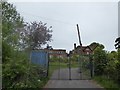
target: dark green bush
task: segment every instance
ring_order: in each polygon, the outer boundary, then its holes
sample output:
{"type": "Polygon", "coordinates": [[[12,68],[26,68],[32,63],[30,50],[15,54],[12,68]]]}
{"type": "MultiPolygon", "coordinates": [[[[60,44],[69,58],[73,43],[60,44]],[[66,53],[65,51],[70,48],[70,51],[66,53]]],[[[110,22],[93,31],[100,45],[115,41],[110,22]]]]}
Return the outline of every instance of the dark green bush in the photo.
{"type": "MultiPolygon", "coordinates": [[[[25,54],[25,51],[16,51],[12,50],[11,56],[7,56],[10,54],[8,53],[4,53],[4,57],[8,57],[3,59],[5,60],[3,61],[5,61],[2,66],[3,67],[2,74],[3,72],[2,78],[3,88],[39,88],[41,84],[45,83],[44,82],[43,79],[47,78],[42,76],[44,75],[43,74],[44,68],[42,68],[38,65],[31,64],[29,61],[30,61],[28,56],[26,52],[25,54]]],[[[3,51],[5,50],[4,48],[3,51]]]]}

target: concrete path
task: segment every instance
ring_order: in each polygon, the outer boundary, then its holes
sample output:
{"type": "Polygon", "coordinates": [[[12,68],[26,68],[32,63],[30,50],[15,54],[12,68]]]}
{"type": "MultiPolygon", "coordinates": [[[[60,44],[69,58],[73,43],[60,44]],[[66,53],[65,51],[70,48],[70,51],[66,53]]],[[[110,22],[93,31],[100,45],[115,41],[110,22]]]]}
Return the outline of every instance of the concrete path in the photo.
{"type": "Polygon", "coordinates": [[[53,76],[52,74],[51,80],[49,80],[47,84],[46,84],[44,88],[99,88],[104,89],[102,87],[92,80],[74,80],[80,78],[80,74],[78,73],[78,69],[74,69],[76,68],[72,69],[71,68],[71,72],[74,72],[72,73],[71,74],[71,79],[73,80],[69,80],[68,76],[69,78],[69,73],[68,69],[61,69],[60,72],[58,70],[54,71],[53,76]],[[58,79],[58,76],[60,80],[52,80],[54,79],[58,79]]]}
{"type": "Polygon", "coordinates": [[[67,68],[63,69],[55,70],[53,74],[52,75],[51,80],[59,80],[57,79],[62,80],[70,80],[68,79],[77,80],[82,79],[83,80],[87,79],[87,80],[91,78],[90,75],[90,73],[82,75],[84,74],[82,73],[83,74],[79,73],[79,69],[77,68],[71,68],[69,71],[69,68],[67,68]]]}
{"type": "Polygon", "coordinates": [[[96,83],[91,80],[49,80],[47,84],[46,84],[44,88],[101,88],[102,90],[102,87],[96,83]]]}

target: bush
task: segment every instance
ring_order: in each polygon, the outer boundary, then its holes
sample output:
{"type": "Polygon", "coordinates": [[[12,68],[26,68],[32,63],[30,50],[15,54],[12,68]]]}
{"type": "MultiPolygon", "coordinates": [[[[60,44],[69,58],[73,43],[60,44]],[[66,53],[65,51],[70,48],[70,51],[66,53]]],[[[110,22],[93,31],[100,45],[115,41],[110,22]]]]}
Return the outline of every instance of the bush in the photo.
{"type": "MultiPolygon", "coordinates": [[[[2,69],[3,73],[2,78],[3,86],[1,87],[6,88],[40,88],[41,85],[41,88],[44,82],[43,79],[45,79],[45,77],[43,77],[44,68],[39,67],[41,66],[30,64],[29,59],[30,58],[26,55],[28,54],[23,51],[15,51],[13,50],[11,54],[11,55],[15,57],[9,57],[5,58],[5,61],[7,62],[3,63],[2,67],[3,65],[3,71],[2,69]]],[[[4,56],[6,56],[5,54],[4,56]]]]}
{"type": "Polygon", "coordinates": [[[95,75],[103,75],[105,71],[104,72],[105,67],[107,64],[107,56],[106,52],[102,49],[101,48],[97,48],[94,53],[94,61],[95,65],[94,63],[95,69],[95,75]]]}
{"type": "Polygon", "coordinates": [[[117,73],[118,77],[118,79],[117,79],[120,86],[120,62],[118,62],[116,66],[117,73]]]}
{"type": "Polygon", "coordinates": [[[115,82],[113,81],[115,80],[111,80],[104,76],[95,76],[94,79],[95,80],[103,87],[107,90],[120,90],[120,86],[115,82]]]}

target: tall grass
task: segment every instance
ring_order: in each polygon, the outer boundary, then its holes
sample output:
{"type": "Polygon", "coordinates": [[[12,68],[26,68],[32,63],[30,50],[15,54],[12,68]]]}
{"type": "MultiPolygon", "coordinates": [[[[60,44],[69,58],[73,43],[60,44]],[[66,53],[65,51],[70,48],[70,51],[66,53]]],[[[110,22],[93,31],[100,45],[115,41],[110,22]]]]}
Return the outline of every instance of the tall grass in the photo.
{"type": "Polygon", "coordinates": [[[93,79],[99,83],[97,84],[99,84],[107,90],[120,90],[120,87],[114,80],[110,79],[106,78],[108,77],[102,76],[95,76],[93,79]]]}

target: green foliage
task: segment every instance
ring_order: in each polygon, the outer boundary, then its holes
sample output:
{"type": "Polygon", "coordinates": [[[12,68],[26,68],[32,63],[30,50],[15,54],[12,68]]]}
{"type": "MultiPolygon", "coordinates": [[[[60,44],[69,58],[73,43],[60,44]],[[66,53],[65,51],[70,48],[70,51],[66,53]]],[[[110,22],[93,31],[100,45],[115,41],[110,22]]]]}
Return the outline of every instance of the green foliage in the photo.
{"type": "Polygon", "coordinates": [[[107,66],[106,64],[104,75],[108,77],[110,79],[115,80],[113,81],[118,81],[119,84],[120,82],[120,66],[119,55],[119,51],[117,52],[118,51],[113,51],[109,53],[108,51],[107,56],[107,66]]]}
{"type": "Polygon", "coordinates": [[[91,68],[89,67],[90,65],[90,56],[83,56],[82,59],[83,60],[82,63],[83,68],[86,69],[91,68]]]}
{"type": "Polygon", "coordinates": [[[44,46],[47,42],[51,41],[52,36],[51,32],[52,34],[52,29],[51,31],[52,26],[51,25],[48,29],[47,25],[46,27],[47,23],[42,23],[41,21],[39,22],[33,21],[35,22],[27,23],[24,25],[24,28],[22,28],[20,33],[22,42],[21,44],[23,47],[24,48],[28,48],[26,47],[30,48],[29,47],[32,49],[40,49],[43,44],[44,46]]]}
{"type": "Polygon", "coordinates": [[[103,87],[107,90],[120,90],[120,86],[113,80],[111,80],[104,76],[95,76],[94,79],[95,80],[103,87]]]}
{"type": "Polygon", "coordinates": [[[57,61],[58,63],[58,59],[59,60],[57,56],[53,56],[51,57],[50,58],[50,62],[56,62],[57,61]]]}
{"type": "Polygon", "coordinates": [[[120,49],[118,49],[117,53],[118,51],[118,60],[120,63],[120,49]]]}
{"type": "Polygon", "coordinates": [[[13,51],[15,52],[11,54],[14,54],[14,57],[5,58],[10,60],[6,60],[7,62],[3,64],[3,71],[2,69],[3,75],[2,74],[3,84],[3,88],[7,88],[5,87],[10,88],[39,88],[41,86],[42,88],[43,84],[44,83],[46,83],[43,81],[48,79],[42,76],[45,74],[43,73],[44,69],[39,66],[32,64],[29,63],[29,59],[26,53],[25,52],[15,51],[13,51]]]}
{"type": "Polygon", "coordinates": [[[95,51],[94,52],[94,58],[95,62],[94,60],[95,65],[94,63],[95,67],[95,74],[98,75],[102,75],[104,72],[105,67],[107,63],[107,57],[106,53],[101,47],[97,47],[95,51]]]}
{"type": "Polygon", "coordinates": [[[14,57],[5,58],[5,61],[7,62],[3,63],[3,71],[2,69],[3,73],[3,77],[2,75],[3,79],[3,87],[14,87],[15,84],[20,80],[21,80],[21,77],[23,77],[27,70],[27,66],[28,67],[26,63],[28,59],[25,58],[27,58],[24,54],[22,55],[21,53],[17,54],[17,52],[12,52],[12,55],[15,54],[14,57]]]}
{"type": "Polygon", "coordinates": [[[97,47],[98,47],[102,49],[104,49],[104,45],[100,44],[96,42],[94,42],[89,45],[91,49],[92,50],[94,51],[97,47]]]}
{"type": "Polygon", "coordinates": [[[116,37],[115,44],[116,42],[115,47],[117,49],[119,49],[120,47],[120,37],[118,37],[117,39],[116,37]]]}
{"type": "Polygon", "coordinates": [[[50,62],[59,62],[59,60],[62,64],[62,62],[67,63],[69,61],[67,60],[69,59],[60,57],[54,56],[50,58],[50,62]]]}
{"type": "Polygon", "coordinates": [[[63,62],[68,63],[68,58],[63,58],[63,62]]]}
{"type": "Polygon", "coordinates": [[[13,6],[14,5],[7,2],[2,2],[2,11],[3,9],[2,14],[2,39],[13,46],[15,43],[15,46],[18,41],[19,36],[18,35],[16,31],[17,29],[23,26],[23,20],[19,13],[17,12],[15,7],[13,6]]]}
{"type": "Polygon", "coordinates": [[[71,60],[71,62],[78,62],[79,55],[74,55],[70,58],[71,60]]]}
{"type": "MultiPolygon", "coordinates": [[[[120,83],[120,64],[119,55],[120,57],[119,52],[119,48],[118,51],[105,52],[107,51],[103,50],[104,48],[98,45],[98,46],[94,51],[94,65],[95,71],[94,69],[95,75],[95,76],[99,77],[98,76],[102,77],[100,76],[106,76],[104,77],[108,80],[105,81],[103,79],[102,84],[103,82],[106,86],[108,82],[109,79],[110,80],[115,81],[111,83],[118,82],[119,85],[120,83]]],[[[115,86],[110,86],[113,87],[115,86]]]]}
{"type": "Polygon", "coordinates": [[[120,84],[120,63],[119,61],[116,65],[117,75],[119,86],[120,84]]]}
{"type": "Polygon", "coordinates": [[[117,70],[116,66],[118,62],[117,55],[118,57],[117,52],[113,51],[109,53],[108,51],[107,56],[107,64],[105,68],[105,73],[108,78],[111,79],[117,80],[118,76],[117,78],[117,70]],[[115,76],[116,76],[116,77],[115,78],[115,76]]]}
{"type": "Polygon", "coordinates": [[[2,44],[2,49],[3,47],[2,52],[2,61],[3,63],[7,61],[5,60],[9,60],[10,59],[7,59],[11,57],[11,53],[12,49],[11,48],[7,43],[3,41],[2,44]],[[8,51],[9,51],[9,52],[8,53],[8,51]]]}
{"type": "Polygon", "coordinates": [[[44,77],[43,76],[44,72],[43,74],[44,69],[39,66],[34,65],[30,63],[29,55],[29,51],[27,49],[27,52],[23,50],[21,51],[18,49],[20,48],[18,44],[19,44],[20,36],[18,30],[19,32],[19,28],[23,27],[23,20],[18,12],[17,12],[15,7],[11,4],[6,2],[2,2],[2,10],[3,8],[2,17],[2,33],[3,37],[2,42],[2,76],[2,87],[6,89],[21,88],[21,89],[26,88],[39,88],[43,86],[46,82],[49,79],[44,77]]]}

